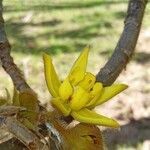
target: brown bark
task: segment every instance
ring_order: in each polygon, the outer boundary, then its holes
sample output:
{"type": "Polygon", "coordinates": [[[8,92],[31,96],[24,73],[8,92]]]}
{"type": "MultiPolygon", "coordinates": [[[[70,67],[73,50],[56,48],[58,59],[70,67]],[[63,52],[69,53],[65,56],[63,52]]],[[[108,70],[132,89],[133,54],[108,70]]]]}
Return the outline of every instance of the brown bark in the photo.
{"type": "MultiPolygon", "coordinates": [[[[32,90],[26,82],[23,76],[23,75],[17,66],[14,62],[13,59],[10,54],[11,50],[11,47],[7,38],[6,31],[5,33],[4,21],[2,13],[3,11],[2,0],[0,0],[0,58],[2,66],[7,73],[9,74],[13,82],[16,89],[21,92],[25,90],[32,90]]],[[[13,114],[14,114],[14,109],[10,106],[12,108],[7,109],[6,113],[5,111],[5,107],[0,109],[3,111],[0,115],[4,116],[4,113],[8,114],[8,116],[4,117],[2,117],[4,122],[3,123],[5,128],[13,134],[19,140],[23,143],[26,144],[24,145],[30,149],[43,149],[43,145],[37,135],[33,133],[27,128],[24,126],[18,121],[13,117],[9,117],[9,115],[13,114]]],[[[8,146],[6,142],[5,148],[7,149],[8,148],[9,150],[9,144],[8,146]]],[[[13,145],[14,146],[13,149],[17,149],[17,146],[13,145]]],[[[48,149],[46,145],[44,149],[48,149]]]]}
{"type": "Polygon", "coordinates": [[[4,69],[10,76],[17,90],[22,91],[27,89],[31,89],[30,88],[23,77],[23,75],[19,69],[14,62],[13,59],[10,54],[11,48],[11,47],[7,38],[4,25],[4,20],[2,14],[3,9],[2,4],[2,0],[0,0],[0,58],[2,65],[2,66],[4,69]]]}
{"type": "Polygon", "coordinates": [[[124,69],[131,58],[131,57],[134,52],[134,51],[137,41],[141,27],[142,22],[145,9],[147,2],[147,0],[130,0],[129,3],[129,4],[126,17],[124,23],[124,29],[116,47],[111,57],[105,65],[100,71],[97,75],[97,81],[103,82],[102,83],[106,86],[111,85],[116,79],[122,71],[124,69]]]}

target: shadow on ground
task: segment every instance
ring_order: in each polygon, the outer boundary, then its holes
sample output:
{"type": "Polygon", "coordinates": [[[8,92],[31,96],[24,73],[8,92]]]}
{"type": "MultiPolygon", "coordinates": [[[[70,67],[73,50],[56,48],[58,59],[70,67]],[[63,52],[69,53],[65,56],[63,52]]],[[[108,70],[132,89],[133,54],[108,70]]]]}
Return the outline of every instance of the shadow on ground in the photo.
{"type": "Polygon", "coordinates": [[[143,118],[139,120],[133,120],[128,123],[128,124],[121,126],[120,130],[118,131],[111,130],[107,130],[103,131],[104,138],[107,146],[108,146],[108,150],[117,149],[117,147],[115,147],[119,144],[120,145],[126,145],[130,146],[135,147],[140,143],[141,143],[146,140],[150,140],[150,118],[143,118]]]}
{"type": "Polygon", "coordinates": [[[123,3],[127,3],[127,1],[125,0],[114,1],[110,0],[112,1],[108,1],[102,0],[104,1],[98,1],[84,2],[80,1],[82,2],[72,2],[54,3],[52,2],[48,4],[42,4],[42,5],[37,3],[36,5],[25,5],[28,7],[18,8],[20,7],[16,8],[9,6],[7,6],[3,9],[7,12],[22,11],[35,10],[40,11],[38,10],[46,11],[57,10],[72,9],[76,9],[87,8],[96,7],[101,5],[118,4],[123,3]]]}
{"type": "MultiPolygon", "coordinates": [[[[65,26],[63,23],[63,19],[54,18],[50,20],[46,21],[41,21],[40,19],[37,23],[31,22],[23,22],[21,18],[14,17],[10,17],[6,22],[6,28],[8,36],[12,41],[12,51],[21,53],[32,54],[36,55],[43,51],[45,51],[52,54],[56,54],[60,52],[64,53],[68,53],[80,50],[84,47],[94,38],[98,38],[108,36],[103,30],[101,33],[101,29],[106,31],[111,30],[114,28],[112,25],[113,20],[109,21],[108,19],[102,19],[104,14],[100,14],[98,13],[90,15],[80,13],[79,18],[73,18],[71,21],[73,25],[73,22],[78,22],[80,21],[85,23],[77,29],[72,29],[68,30],[67,27],[68,25],[65,26]],[[35,36],[34,28],[39,28],[38,27],[48,31],[42,32],[37,32],[35,36]],[[32,34],[25,33],[29,26],[32,34]],[[54,38],[55,42],[51,42],[51,37],[54,38]],[[45,39],[46,44],[40,45],[45,39]],[[69,43],[63,42],[63,38],[69,43]],[[90,22],[90,24],[86,24],[86,22],[90,22]],[[57,26],[62,26],[60,28],[57,26]],[[57,41],[62,41],[58,43],[57,41]],[[65,28],[61,29],[63,27],[65,28]],[[71,41],[71,45],[70,42],[68,42],[71,41]]],[[[38,19],[36,17],[36,13],[40,13],[46,11],[51,14],[52,9],[54,11],[60,10],[61,11],[68,9],[68,13],[71,12],[71,9],[76,9],[81,10],[79,9],[85,8],[89,9],[95,7],[103,6],[104,5],[109,7],[109,5],[113,4],[128,3],[125,1],[121,0],[116,2],[110,1],[102,1],[80,2],[56,3],[40,4],[38,1],[37,4],[27,4],[23,6],[17,5],[12,6],[8,5],[4,7],[4,12],[9,13],[20,12],[28,12],[32,11],[34,14],[34,19],[38,19]]],[[[112,14],[117,19],[123,19],[125,15],[125,11],[117,11],[112,14]]]]}
{"type": "Polygon", "coordinates": [[[150,63],[150,53],[142,52],[139,52],[135,53],[135,54],[133,58],[133,60],[139,63],[144,64],[150,63]]]}
{"type": "Polygon", "coordinates": [[[103,37],[107,36],[103,33],[99,33],[97,32],[101,29],[99,28],[104,28],[108,29],[112,28],[111,23],[112,22],[105,21],[97,23],[98,22],[89,24],[91,25],[86,25],[77,29],[72,29],[68,31],[64,31],[56,30],[49,29],[46,33],[39,33],[38,32],[36,36],[29,34],[31,35],[25,34],[23,33],[23,29],[28,26],[32,26],[34,27],[39,26],[43,27],[52,28],[57,25],[62,23],[61,22],[62,21],[56,19],[51,21],[45,22],[40,22],[36,24],[32,23],[25,23],[19,22],[7,21],[6,27],[8,36],[13,39],[14,43],[12,46],[12,51],[24,53],[28,53],[37,54],[42,51],[47,49],[49,53],[53,54],[57,54],[57,51],[60,50],[64,53],[66,52],[70,52],[78,50],[80,50],[93,38],[99,37],[103,37]],[[43,40],[42,41],[49,39],[50,39],[51,35],[56,40],[63,40],[64,38],[68,39],[73,42],[73,46],[70,45],[70,43],[66,44],[59,44],[61,43],[55,44],[49,42],[49,44],[45,44],[48,46],[38,46],[38,38],[43,40]],[[86,42],[80,42],[84,40],[86,42]]]}

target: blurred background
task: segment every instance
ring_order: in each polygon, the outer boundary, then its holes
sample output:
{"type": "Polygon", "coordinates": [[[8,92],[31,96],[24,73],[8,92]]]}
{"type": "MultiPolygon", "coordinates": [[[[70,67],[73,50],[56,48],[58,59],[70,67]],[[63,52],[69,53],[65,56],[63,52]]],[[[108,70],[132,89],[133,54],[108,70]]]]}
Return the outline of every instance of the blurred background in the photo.
{"type": "MultiPolygon", "coordinates": [[[[51,98],[46,87],[43,70],[42,51],[51,54],[58,73],[62,80],[67,74],[74,61],[85,46],[90,44],[92,48],[91,48],[88,66],[88,70],[96,74],[99,70],[106,62],[111,55],[117,43],[123,28],[123,24],[126,13],[128,1],[126,0],[31,0],[4,0],[4,14],[6,30],[9,40],[12,46],[12,55],[16,63],[24,73],[26,79],[32,88],[37,92],[42,104],[44,104],[51,98]]],[[[122,82],[128,84],[129,88],[124,92],[117,96],[111,101],[96,109],[98,111],[108,116],[116,118],[120,123],[122,125],[120,131],[106,129],[103,131],[105,140],[109,150],[150,150],[150,49],[150,3],[149,3],[146,10],[140,35],[134,56],[126,68],[119,77],[116,82],[122,82]]],[[[0,93],[5,96],[5,88],[7,87],[11,93],[13,88],[11,80],[7,74],[0,67],[0,93]]]]}

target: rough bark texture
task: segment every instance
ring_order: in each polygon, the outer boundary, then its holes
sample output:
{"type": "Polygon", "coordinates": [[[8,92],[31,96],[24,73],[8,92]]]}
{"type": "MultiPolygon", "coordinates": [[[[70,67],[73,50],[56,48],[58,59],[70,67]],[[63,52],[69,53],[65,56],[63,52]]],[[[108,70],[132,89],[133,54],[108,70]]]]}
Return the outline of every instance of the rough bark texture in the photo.
{"type": "Polygon", "coordinates": [[[2,66],[5,70],[10,76],[11,77],[14,84],[17,89],[17,90],[22,91],[26,89],[29,89],[30,88],[23,77],[22,73],[21,72],[17,66],[15,64],[13,60],[13,59],[10,54],[11,48],[11,47],[7,38],[4,26],[4,20],[2,14],[3,9],[2,4],[2,0],[0,0],[0,58],[2,65],[2,66]]]}
{"type": "Polygon", "coordinates": [[[106,86],[111,85],[116,79],[122,71],[126,66],[130,59],[134,51],[136,45],[140,30],[144,13],[145,8],[147,3],[147,0],[130,0],[125,21],[124,22],[124,29],[116,47],[111,57],[105,65],[100,71],[97,75],[97,81],[103,82],[102,83],[106,86]]]}

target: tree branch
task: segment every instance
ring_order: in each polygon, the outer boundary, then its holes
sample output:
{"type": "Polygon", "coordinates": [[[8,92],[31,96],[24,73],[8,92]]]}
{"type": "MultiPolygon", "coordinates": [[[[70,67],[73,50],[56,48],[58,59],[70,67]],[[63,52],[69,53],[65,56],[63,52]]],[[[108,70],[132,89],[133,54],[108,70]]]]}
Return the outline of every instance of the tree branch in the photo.
{"type": "Polygon", "coordinates": [[[126,66],[130,59],[134,51],[137,41],[141,27],[142,22],[145,8],[147,3],[147,0],[130,0],[129,3],[126,17],[124,23],[124,29],[116,47],[111,57],[105,65],[100,71],[97,75],[97,81],[103,82],[102,83],[106,86],[111,85],[116,79],[122,71],[126,66]]]}
{"type": "MultiPolygon", "coordinates": [[[[29,149],[34,150],[39,150],[43,148],[44,146],[45,145],[41,143],[40,139],[24,126],[18,121],[15,119],[11,117],[7,117],[4,122],[5,122],[6,127],[12,134],[13,132],[13,136],[14,134],[18,140],[22,141],[22,143],[24,143],[29,149]]],[[[48,148],[44,149],[46,150],[48,148]]]]}
{"type": "Polygon", "coordinates": [[[7,38],[4,26],[4,20],[2,15],[3,9],[2,4],[2,0],[0,0],[0,58],[2,65],[2,66],[4,69],[10,76],[14,84],[17,89],[17,90],[22,91],[26,89],[30,89],[29,85],[28,85],[23,77],[22,73],[21,72],[17,66],[15,64],[12,57],[11,57],[10,53],[11,47],[7,38]]]}

